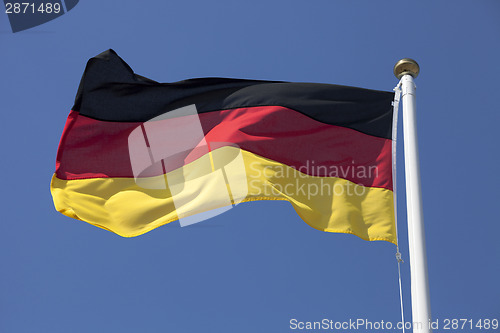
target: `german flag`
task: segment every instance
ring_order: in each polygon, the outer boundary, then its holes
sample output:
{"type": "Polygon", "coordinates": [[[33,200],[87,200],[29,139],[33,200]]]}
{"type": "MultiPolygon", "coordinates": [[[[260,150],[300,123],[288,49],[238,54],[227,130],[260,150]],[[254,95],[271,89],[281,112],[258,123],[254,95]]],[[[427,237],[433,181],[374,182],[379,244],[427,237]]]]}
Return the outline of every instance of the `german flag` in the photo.
{"type": "Polygon", "coordinates": [[[200,78],[171,83],[159,83],[138,75],[111,49],[89,60],[79,87],[75,103],[68,117],[57,153],[56,170],[50,185],[56,210],[67,216],[87,222],[125,237],[138,236],[160,226],[180,219],[188,221],[202,214],[213,214],[227,209],[238,203],[259,200],[285,200],[290,202],[300,217],[309,225],[323,231],[353,234],[365,240],[383,240],[396,243],[392,173],[392,107],[393,93],[337,85],[219,78],[200,78]]]}

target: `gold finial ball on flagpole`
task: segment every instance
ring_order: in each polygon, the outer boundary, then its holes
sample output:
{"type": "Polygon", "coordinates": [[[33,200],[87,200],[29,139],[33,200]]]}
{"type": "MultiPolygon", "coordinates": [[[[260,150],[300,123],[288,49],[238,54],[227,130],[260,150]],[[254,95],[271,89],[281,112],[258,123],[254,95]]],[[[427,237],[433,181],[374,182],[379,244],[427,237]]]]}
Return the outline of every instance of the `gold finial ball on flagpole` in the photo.
{"type": "Polygon", "coordinates": [[[399,79],[400,79],[405,75],[411,75],[414,79],[418,76],[420,69],[418,63],[414,60],[409,58],[405,58],[400,60],[395,64],[393,71],[395,76],[399,79]]]}

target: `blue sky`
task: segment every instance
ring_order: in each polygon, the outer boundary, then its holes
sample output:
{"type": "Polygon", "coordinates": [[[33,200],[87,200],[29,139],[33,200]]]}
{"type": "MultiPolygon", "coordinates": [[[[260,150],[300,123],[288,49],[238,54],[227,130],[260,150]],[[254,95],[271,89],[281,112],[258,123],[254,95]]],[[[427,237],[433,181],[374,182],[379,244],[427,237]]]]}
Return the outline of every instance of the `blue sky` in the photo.
{"type": "MultiPolygon", "coordinates": [[[[417,110],[432,314],[434,318],[500,319],[500,250],[498,125],[500,118],[497,100],[500,51],[500,3],[496,1],[411,2],[407,1],[109,1],[83,0],[69,13],[36,28],[12,34],[5,13],[0,13],[0,103],[2,115],[2,186],[0,218],[0,332],[291,332],[289,320],[318,321],[324,318],[340,321],[362,318],[374,321],[399,321],[400,317],[395,246],[386,242],[368,242],[351,235],[323,233],[304,224],[287,202],[260,202],[243,204],[216,218],[184,229],[173,223],[139,237],[127,239],[59,214],[54,209],[49,189],[59,139],[87,59],[111,47],[139,74],[164,83],[188,78],[212,76],[342,84],[389,91],[398,83],[391,70],[398,59],[409,56],[419,62],[422,71],[417,80],[417,110]]],[[[409,261],[408,257],[401,122],[399,130],[398,207],[405,312],[407,321],[411,319],[409,261]]]]}

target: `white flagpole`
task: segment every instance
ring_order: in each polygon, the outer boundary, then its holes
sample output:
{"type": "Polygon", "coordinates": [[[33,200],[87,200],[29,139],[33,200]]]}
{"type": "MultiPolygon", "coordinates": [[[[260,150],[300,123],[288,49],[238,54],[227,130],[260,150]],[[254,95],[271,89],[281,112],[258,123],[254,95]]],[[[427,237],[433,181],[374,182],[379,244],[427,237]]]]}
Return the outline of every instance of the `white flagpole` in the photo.
{"type": "Polygon", "coordinates": [[[416,87],[413,80],[419,73],[419,67],[416,61],[406,58],[397,62],[394,68],[394,74],[401,80],[402,88],[404,148],[408,227],[409,249],[410,259],[412,312],[413,332],[424,333],[432,332],[430,327],[431,315],[426,251],[421,192],[420,171],[417,136],[416,119],[416,87]]]}

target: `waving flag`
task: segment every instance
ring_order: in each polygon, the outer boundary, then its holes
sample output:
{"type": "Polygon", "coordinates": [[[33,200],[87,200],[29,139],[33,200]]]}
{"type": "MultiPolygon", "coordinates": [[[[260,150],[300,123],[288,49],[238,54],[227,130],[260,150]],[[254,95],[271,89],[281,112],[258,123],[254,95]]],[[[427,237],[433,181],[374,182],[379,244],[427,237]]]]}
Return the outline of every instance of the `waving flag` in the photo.
{"type": "Polygon", "coordinates": [[[305,223],[317,229],[329,232],[350,233],[367,240],[385,240],[396,244],[392,175],[392,107],[393,93],[327,84],[212,78],[193,79],[172,83],[159,83],[138,75],[111,49],[89,60],[60,141],[51,189],[56,209],[67,216],[84,221],[126,237],[137,236],[177,219],[186,224],[194,223],[197,216],[213,216],[239,203],[260,200],[288,200],[305,223]]]}

